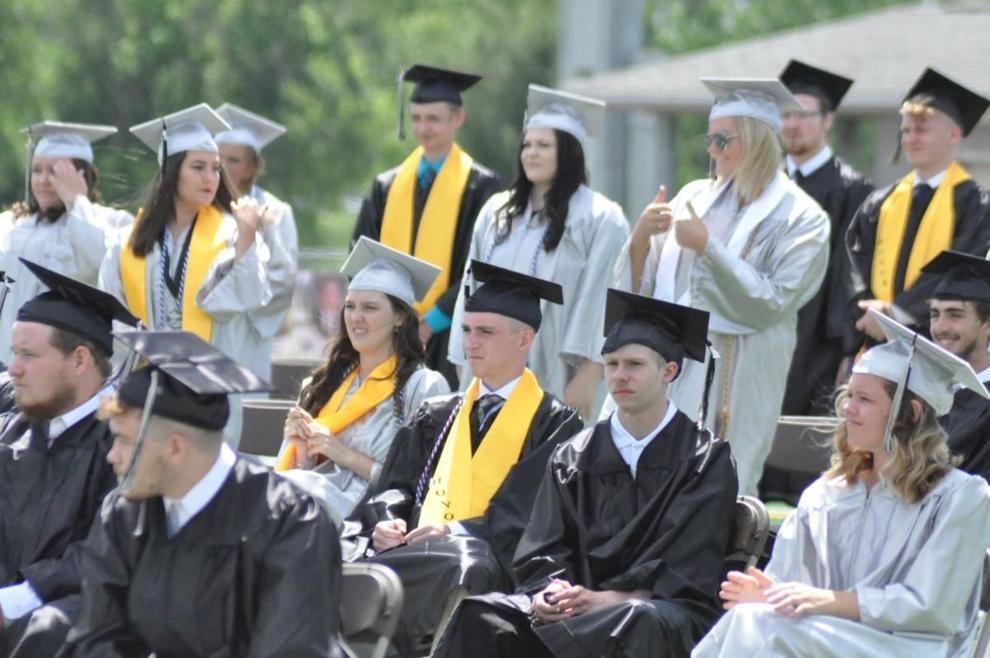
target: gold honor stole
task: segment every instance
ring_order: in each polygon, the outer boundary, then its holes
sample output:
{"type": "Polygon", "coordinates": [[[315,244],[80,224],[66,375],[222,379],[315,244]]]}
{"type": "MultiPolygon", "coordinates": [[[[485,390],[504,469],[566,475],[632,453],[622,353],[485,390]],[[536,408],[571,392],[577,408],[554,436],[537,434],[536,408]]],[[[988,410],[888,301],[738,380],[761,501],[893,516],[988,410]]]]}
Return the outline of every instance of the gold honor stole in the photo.
{"type": "MultiPolygon", "coordinates": [[[[900,252],[911,206],[914,183],[914,171],[899,182],[881,206],[878,219],[877,235],[871,272],[871,289],[876,299],[891,303],[895,297],[894,282],[900,252]]],[[[941,252],[950,248],[954,231],[954,187],[970,178],[969,174],[959,163],[953,162],[949,167],[942,182],[937,188],[920,222],[905,272],[904,288],[909,289],[918,278],[922,267],[941,252]]]]}
{"type": "Polygon", "coordinates": [[[411,245],[415,188],[417,184],[417,168],[424,149],[420,146],[402,163],[389,189],[382,222],[380,240],[383,244],[431,263],[441,268],[441,273],[422,300],[414,305],[420,316],[433,307],[439,297],[448,287],[450,279],[451,258],[461,200],[474,160],[455,143],[450,150],[431,188],[423,210],[415,245],[411,245]]]}
{"type": "Polygon", "coordinates": [[[471,450],[470,417],[481,382],[475,377],[465,394],[464,402],[454,421],[440,457],[420,514],[419,526],[444,523],[481,516],[485,513],[491,499],[514,464],[518,461],[527,432],[544,394],[532,372],[527,368],[472,457],[471,450]]]}
{"type": "MultiPolygon", "coordinates": [[[[330,431],[332,435],[337,435],[353,422],[364,416],[393,395],[395,387],[395,377],[397,366],[397,356],[393,355],[373,369],[368,378],[362,382],[355,393],[342,405],[343,398],[359,372],[356,367],[337,388],[328,401],[321,409],[315,421],[330,431]]],[[[296,463],[296,447],[290,442],[275,466],[275,472],[281,472],[294,468],[296,463]]]]}
{"type": "MultiPolygon", "coordinates": [[[[212,334],[212,318],[197,306],[196,296],[206,277],[210,267],[227,245],[219,231],[223,216],[213,204],[200,208],[191,236],[183,288],[182,311],[182,329],[193,333],[210,343],[212,334]]],[[[152,326],[147,308],[146,271],[147,259],[134,254],[129,244],[129,233],[120,251],[119,264],[125,299],[129,310],[148,327],[152,326]]],[[[133,226],[140,220],[140,215],[133,226]]]]}

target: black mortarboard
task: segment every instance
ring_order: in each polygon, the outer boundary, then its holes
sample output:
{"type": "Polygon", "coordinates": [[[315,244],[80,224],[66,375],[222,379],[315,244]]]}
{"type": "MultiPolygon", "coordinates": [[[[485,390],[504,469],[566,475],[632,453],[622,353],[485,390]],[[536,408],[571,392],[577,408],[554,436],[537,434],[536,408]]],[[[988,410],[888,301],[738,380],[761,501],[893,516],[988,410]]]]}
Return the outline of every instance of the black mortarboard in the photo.
{"type": "Polygon", "coordinates": [[[122,403],[130,407],[143,408],[149,396],[153,371],[160,372],[158,388],[150,413],[208,430],[221,430],[225,425],[229,415],[228,394],[267,392],[271,387],[256,375],[192,333],[183,331],[126,331],[113,334],[122,342],[145,359],[148,365],[132,372],[120,385],[118,396],[122,403]]]}
{"type": "Polygon", "coordinates": [[[930,68],[926,68],[919,79],[906,94],[905,101],[920,95],[931,96],[931,106],[945,113],[959,125],[964,136],[968,136],[990,105],[989,100],[930,68]]]}
{"type": "Polygon", "coordinates": [[[562,287],[555,283],[475,260],[471,260],[469,272],[474,280],[482,284],[472,293],[467,292],[464,307],[465,312],[490,312],[516,319],[538,331],[542,320],[541,299],[556,304],[563,304],[563,294],[562,287]]]}
{"type": "Polygon", "coordinates": [[[709,316],[708,312],[611,288],[607,292],[604,332],[606,338],[601,354],[613,352],[625,345],[634,343],[646,346],[659,353],[665,360],[681,364],[684,355],[704,363],[706,350],[709,316]]]}
{"type": "Polygon", "coordinates": [[[923,267],[921,272],[941,276],[932,295],[933,299],[953,299],[984,303],[990,303],[990,261],[972,255],[947,250],[942,252],[923,267]]]}
{"type": "Polygon", "coordinates": [[[404,140],[404,82],[416,83],[410,98],[413,103],[447,102],[459,106],[463,104],[461,93],[481,80],[481,76],[462,72],[444,69],[420,64],[416,64],[400,72],[398,79],[399,131],[399,138],[404,140]]]}
{"type": "Polygon", "coordinates": [[[791,60],[780,75],[780,79],[793,94],[806,94],[814,96],[826,103],[830,112],[836,110],[853,83],[853,80],[807,64],[796,60],[791,60]]]}
{"type": "Polygon", "coordinates": [[[22,263],[50,289],[40,294],[22,305],[16,316],[17,321],[40,323],[61,329],[90,341],[104,350],[108,356],[113,353],[112,324],[113,319],[135,327],[141,322],[114,296],[39,265],[24,258],[19,258],[22,263]]]}

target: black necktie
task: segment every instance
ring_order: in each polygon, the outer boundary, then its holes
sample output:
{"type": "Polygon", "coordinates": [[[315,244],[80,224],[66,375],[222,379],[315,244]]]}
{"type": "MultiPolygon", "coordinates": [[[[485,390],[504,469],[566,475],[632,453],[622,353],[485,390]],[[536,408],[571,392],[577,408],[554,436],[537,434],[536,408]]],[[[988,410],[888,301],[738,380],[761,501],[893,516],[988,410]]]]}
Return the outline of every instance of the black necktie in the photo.
{"type": "Polygon", "coordinates": [[[502,397],[496,394],[487,394],[476,401],[471,416],[472,425],[474,426],[476,435],[480,440],[490,427],[494,419],[503,405],[505,401],[502,397]]]}
{"type": "Polygon", "coordinates": [[[792,177],[792,180],[799,185],[802,183],[805,177],[800,169],[796,169],[792,177]]]}
{"type": "Polygon", "coordinates": [[[903,239],[898,258],[894,281],[894,290],[896,295],[904,290],[908,264],[923,216],[933,197],[935,189],[926,183],[921,183],[914,186],[912,193],[912,200],[907,222],[903,235],[903,239]]]}
{"type": "Polygon", "coordinates": [[[40,420],[30,423],[30,430],[31,434],[30,439],[30,445],[41,452],[47,452],[49,445],[48,439],[49,435],[49,420],[40,420]]]}
{"type": "Polygon", "coordinates": [[[926,183],[922,183],[914,186],[912,195],[911,216],[917,214],[920,223],[920,218],[924,213],[932,199],[934,194],[934,189],[926,183]]]}
{"type": "Polygon", "coordinates": [[[422,190],[428,192],[431,188],[436,176],[436,171],[431,167],[427,167],[424,171],[421,177],[420,184],[422,190]]]}

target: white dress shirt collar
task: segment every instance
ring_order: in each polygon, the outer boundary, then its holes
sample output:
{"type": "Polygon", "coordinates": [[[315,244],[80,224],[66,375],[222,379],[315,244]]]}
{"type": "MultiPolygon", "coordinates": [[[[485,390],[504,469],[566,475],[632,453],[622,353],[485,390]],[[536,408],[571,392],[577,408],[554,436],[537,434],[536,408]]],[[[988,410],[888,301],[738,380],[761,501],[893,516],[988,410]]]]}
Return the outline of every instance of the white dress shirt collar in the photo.
{"type": "Polygon", "coordinates": [[[477,396],[478,400],[486,395],[494,393],[505,400],[507,400],[521,379],[521,376],[508,382],[501,387],[494,391],[488,388],[483,381],[479,381],[479,390],[477,396]]]}
{"type": "Polygon", "coordinates": [[[639,458],[643,451],[672,420],[677,411],[676,405],[668,398],[666,413],[658,425],[645,437],[641,439],[636,438],[621,425],[618,411],[613,412],[610,419],[611,438],[620,455],[630,468],[631,474],[635,478],[639,458]]]}
{"type": "Polygon", "coordinates": [[[914,171],[915,177],[914,185],[927,184],[933,189],[937,188],[944,178],[948,170],[946,169],[925,180],[920,178],[918,172],[914,171]]]}
{"type": "Polygon", "coordinates": [[[163,497],[169,526],[170,536],[178,532],[193,517],[198,513],[213,499],[225,482],[236,461],[236,453],[224,443],[221,447],[218,457],[206,475],[198,482],[180,499],[175,499],[163,497]],[[176,519],[171,511],[177,508],[178,512],[176,519]]]}
{"type": "Polygon", "coordinates": [[[984,384],[990,383],[990,367],[987,368],[976,374],[978,378],[984,384]]]}
{"type": "Polygon", "coordinates": [[[802,176],[807,177],[812,174],[827,163],[833,157],[833,151],[827,143],[818,153],[800,165],[795,162],[791,155],[786,155],[786,166],[789,177],[793,178],[797,170],[800,170],[802,176]]]}
{"type": "Polygon", "coordinates": [[[108,384],[84,403],[69,411],[51,420],[49,424],[48,437],[48,441],[49,445],[71,427],[87,416],[95,412],[106,397],[113,392],[113,386],[108,384]]]}

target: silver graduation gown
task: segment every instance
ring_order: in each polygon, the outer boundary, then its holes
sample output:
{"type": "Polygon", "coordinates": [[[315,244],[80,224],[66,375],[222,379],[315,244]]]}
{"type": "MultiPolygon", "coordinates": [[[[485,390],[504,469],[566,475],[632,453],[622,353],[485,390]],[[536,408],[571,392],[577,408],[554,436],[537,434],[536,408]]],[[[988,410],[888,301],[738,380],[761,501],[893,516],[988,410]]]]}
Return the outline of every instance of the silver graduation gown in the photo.
{"type": "MultiPolygon", "coordinates": [[[[396,424],[393,404],[391,398],[380,404],[374,410],[350,424],[337,437],[348,447],[369,457],[376,463],[372,470],[372,480],[376,479],[387,456],[398,429],[414,417],[422,401],[430,397],[449,393],[449,385],[441,374],[422,366],[410,376],[403,389],[404,403],[402,423],[396,424]]],[[[334,523],[339,527],[365,493],[369,482],[350,470],[327,461],[314,467],[311,463],[306,467],[313,470],[293,469],[282,473],[305,490],[325,507],[334,523]]],[[[344,397],[344,403],[358,390],[360,383],[356,377],[344,397]]],[[[287,442],[283,441],[279,456],[287,447],[287,442]]]]}
{"type": "MultiPolygon", "coordinates": [[[[707,423],[730,443],[737,466],[740,494],[755,495],[765,458],[769,452],[781,406],[796,339],[796,313],[818,292],[827,269],[830,226],[828,216],[811,198],[779,171],[763,194],[742,209],[729,227],[725,242],[711,236],[703,255],[694,259],[685,293],[675,300],[674,283],[681,247],[666,233],[652,237],[639,292],[634,292],[710,311],[709,339],[721,356],[712,389],[707,423]],[[715,423],[728,389],[727,429],[715,423]]],[[[683,371],[670,388],[670,397],[691,419],[697,419],[706,366],[686,359],[683,371]]],[[[685,205],[689,200],[701,218],[717,198],[724,184],[705,179],[687,184],[672,201],[675,219],[689,216],[685,205]]],[[[616,286],[632,290],[627,244],[616,265],[616,286]]]]}
{"type": "Polygon", "coordinates": [[[893,656],[954,658],[969,655],[977,620],[983,557],[990,544],[990,488],[982,478],[953,469],[920,503],[907,503],[882,482],[869,491],[861,482],[849,487],[840,480],[828,482],[820,478],[803,493],[798,508],[790,514],[777,537],[767,574],[777,582],[799,582],[825,589],[857,591],[861,618],[859,622],[818,614],[795,620],[774,612],[768,604],[742,604],[727,613],[694,650],[692,658],[768,656],[805,656],[847,658],[893,656]]]}
{"type": "MultiPolygon", "coordinates": [[[[219,230],[225,238],[227,246],[211,266],[196,296],[197,305],[210,316],[213,322],[211,344],[226,355],[247,367],[252,367],[244,358],[253,345],[250,338],[255,315],[262,312],[272,298],[268,272],[269,250],[260,231],[256,234],[255,241],[238,260],[234,260],[237,226],[236,219],[224,212],[219,230]]],[[[107,251],[99,273],[99,287],[126,303],[119,265],[121,248],[129,240],[130,230],[123,230],[107,251]]],[[[165,315],[158,308],[158,291],[160,244],[156,241],[153,249],[148,255],[145,267],[146,281],[146,307],[151,318],[165,315]]],[[[229,396],[231,404],[231,415],[224,432],[225,441],[236,448],[241,434],[241,413],[240,396],[229,396]]]]}
{"type": "Polygon", "coordinates": [[[0,361],[9,364],[11,359],[10,345],[12,324],[20,307],[26,302],[48,289],[17,258],[24,257],[56,272],[90,285],[96,285],[100,266],[116,228],[134,221],[129,213],[92,202],[81,195],[62,216],[54,222],[39,223],[36,213],[15,219],[10,211],[0,214],[0,224],[6,228],[0,236],[0,269],[14,280],[0,316],[0,361]]]}
{"type": "MultiPolygon", "coordinates": [[[[541,246],[543,227],[529,227],[531,211],[528,206],[523,216],[513,220],[513,235],[526,230],[527,236],[519,249],[511,248],[517,243],[511,238],[501,245],[494,246],[495,237],[507,219],[496,212],[508,201],[509,191],[503,191],[490,198],[480,212],[474,227],[468,262],[472,259],[486,260],[492,264],[555,282],[563,286],[564,305],[542,302],[542,323],[528,357],[528,365],[545,391],[561,399],[573,369],[586,358],[601,364],[602,327],[606,291],[616,259],[629,235],[629,225],[620,207],[604,196],[582,185],[571,197],[563,236],[556,249],[548,254],[541,246]],[[532,269],[534,253],[537,249],[536,269],[532,269]]],[[[461,385],[464,389],[472,377],[464,357],[463,338],[459,330],[463,316],[464,295],[462,290],[455,305],[447,359],[461,367],[461,385]]]]}

